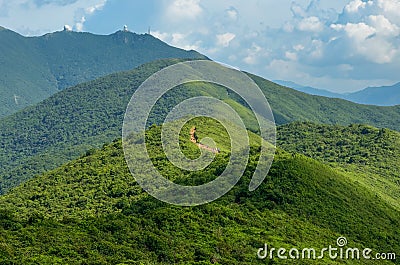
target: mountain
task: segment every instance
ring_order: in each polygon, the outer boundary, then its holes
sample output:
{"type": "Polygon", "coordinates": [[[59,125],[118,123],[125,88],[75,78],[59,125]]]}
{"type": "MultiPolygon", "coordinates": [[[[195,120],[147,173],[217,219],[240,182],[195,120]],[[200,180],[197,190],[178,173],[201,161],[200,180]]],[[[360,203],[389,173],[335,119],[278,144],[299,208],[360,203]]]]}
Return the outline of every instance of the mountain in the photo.
{"type": "Polygon", "coordinates": [[[106,36],[82,32],[63,31],[51,33],[38,37],[24,37],[10,30],[2,29],[0,33],[0,72],[0,117],[6,116],[35,103],[39,102],[62,89],[112,73],[131,69],[144,63],[163,58],[204,58],[206,57],[194,51],[185,51],[168,45],[148,34],[138,34],[122,31],[106,36]]]}
{"type": "Polygon", "coordinates": [[[363,90],[352,93],[347,96],[347,99],[357,103],[386,106],[400,105],[400,82],[391,86],[373,87],[369,87],[363,90]]]}
{"type": "Polygon", "coordinates": [[[347,124],[368,124],[376,127],[393,129],[399,131],[400,128],[395,121],[400,114],[400,106],[387,107],[362,105],[353,103],[342,99],[334,99],[325,97],[309,95],[286,87],[281,86],[257,76],[250,74],[249,75],[259,86],[263,91],[270,104],[275,117],[276,124],[283,124],[295,121],[310,121],[316,123],[349,125],[347,124]]]}
{"type": "Polygon", "coordinates": [[[400,105],[400,83],[395,84],[391,86],[373,87],[369,87],[362,90],[356,92],[343,94],[335,93],[326,90],[305,86],[300,85],[290,81],[275,80],[274,82],[281,85],[312,95],[316,95],[333,98],[339,98],[361,104],[373,105],[382,106],[391,106],[400,105]]]}
{"type": "MultiPolygon", "coordinates": [[[[375,252],[400,253],[398,232],[400,213],[357,182],[349,181],[350,172],[342,172],[309,158],[278,149],[275,160],[265,181],[255,192],[248,192],[248,186],[258,155],[257,136],[249,132],[250,136],[254,139],[247,169],[237,185],[226,195],[214,202],[196,207],[177,207],[159,201],[151,197],[140,188],[126,166],[120,139],[21,185],[0,198],[0,262],[6,264],[211,264],[287,264],[287,260],[279,260],[276,255],[274,260],[259,260],[256,252],[267,243],[270,248],[315,248],[318,252],[329,245],[336,247],[336,239],[341,236],[347,238],[347,247],[363,249],[370,248],[375,252]]],[[[149,154],[159,169],[174,182],[189,185],[212,180],[229,161],[229,146],[225,146],[226,130],[212,119],[198,118],[187,123],[185,131],[194,125],[204,134],[200,137],[212,136],[222,151],[204,171],[189,173],[175,168],[167,159],[161,149],[161,127],[152,126],[147,132],[149,154]]],[[[359,260],[332,260],[326,255],[324,259],[289,260],[291,264],[360,264],[359,260]]],[[[180,135],[181,148],[189,154],[198,150],[190,140],[187,133],[180,135]]],[[[378,264],[399,264],[397,260],[383,261],[378,264]]],[[[376,264],[375,260],[363,260],[362,264],[376,264]]]]}
{"type": "Polygon", "coordinates": [[[317,160],[332,165],[338,170],[350,171],[356,173],[349,175],[349,178],[362,185],[400,211],[400,133],[387,129],[379,129],[366,125],[355,125],[343,126],[337,125],[315,124],[308,122],[294,122],[294,123],[283,125],[278,128],[277,145],[286,150],[291,152],[300,153],[317,160]]]}
{"type": "Polygon", "coordinates": [[[0,31],[0,48],[2,52],[0,54],[0,70],[2,74],[0,78],[0,117],[10,114],[29,105],[40,101],[57,92],[56,80],[52,75],[50,70],[46,65],[44,58],[33,47],[33,45],[28,38],[25,38],[9,30],[4,29],[0,31]]]}
{"type": "Polygon", "coordinates": [[[308,86],[303,86],[296,83],[290,81],[278,80],[274,80],[272,81],[282,86],[288,87],[296,90],[302,92],[312,95],[322,96],[326,97],[335,98],[340,98],[345,99],[345,95],[343,94],[336,93],[325,90],[312,87],[308,86]]]}
{"type": "MultiPolygon", "coordinates": [[[[180,61],[171,59],[154,62],[143,65],[131,71],[114,74],[70,88],[64,90],[36,105],[0,120],[0,162],[2,166],[0,170],[0,193],[5,193],[9,188],[14,187],[36,175],[55,168],[73,159],[78,157],[89,149],[98,147],[120,136],[126,106],[137,87],[152,74],[165,67],[180,61]]],[[[259,77],[248,74],[260,87],[268,99],[274,113],[276,122],[280,125],[294,121],[309,121],[317,123],[340,124],[365,123],[378,127],[399,130],[400,106],[394,107],[383,107],[359,105],[347,101],[308,95],[289,88],[283,87],[259,77]]],[[[163,120],[163,116],[178,103],[187,98],[195,96],[211,96],[223,100],[234,108],[244,118],[249,129],[256,131],[251,113],[242,100],[222,87],[210,84],[194,83],[178,87],[160,99],[158,106],[150,116],[150,123],[161,124],[163,120]]]]}

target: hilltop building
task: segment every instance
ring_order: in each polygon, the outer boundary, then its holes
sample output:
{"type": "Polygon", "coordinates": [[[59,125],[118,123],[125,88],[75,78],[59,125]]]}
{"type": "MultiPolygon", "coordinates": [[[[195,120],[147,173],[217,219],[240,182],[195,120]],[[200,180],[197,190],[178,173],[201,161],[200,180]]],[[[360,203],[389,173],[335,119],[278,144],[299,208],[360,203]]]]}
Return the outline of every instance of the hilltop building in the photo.
{"type": "Polygon", "coordinates": [[[67,31],[69,32],[72,31],[72,27],[68,25],[64,25],[64,29],[62,30],[67,31]]]}

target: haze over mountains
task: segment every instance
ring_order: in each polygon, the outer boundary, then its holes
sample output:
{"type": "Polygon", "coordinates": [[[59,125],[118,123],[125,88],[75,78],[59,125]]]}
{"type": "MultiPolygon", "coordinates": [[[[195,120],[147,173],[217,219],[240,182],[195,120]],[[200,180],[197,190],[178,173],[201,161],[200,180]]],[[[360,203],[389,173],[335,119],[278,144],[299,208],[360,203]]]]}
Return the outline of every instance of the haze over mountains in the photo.
{"type": "Polygon", "coordinates": [[[293,82],[280,80],[274,80],[274,82],[284,86],[289,87],[308,94],[328,97],[345,99],[356,103],[363,104],[383,106],[392,106],[400,104],[400,82],[390,86],[373,87],[369,87],[359,91],[351,93],[343,93],[345,94],[331,92],[326,90],[305,86],[300,85],[293,82]]]}
{"type": "Polygon", "coordinates": [[[0,118],[33,104],[37,103],[63,89],[115,72],[132,69],[144,63],[163,58],[206,58],[195,51],[186,51],[170,46],[148,34],[137,34],[126,31],[119,31],[110,35],[97,35],[89,33],[75,32],[65,30],[48,34],[38,37],[25,37],[1,27],[0,32],[0,118]]]}

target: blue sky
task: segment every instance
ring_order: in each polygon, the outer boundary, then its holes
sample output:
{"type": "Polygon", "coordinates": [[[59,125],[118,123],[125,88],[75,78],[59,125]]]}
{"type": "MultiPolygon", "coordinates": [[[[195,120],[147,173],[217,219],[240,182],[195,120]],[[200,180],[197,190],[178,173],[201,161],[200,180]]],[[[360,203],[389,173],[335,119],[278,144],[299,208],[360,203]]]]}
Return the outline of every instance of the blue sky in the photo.
{"type": "Polygon", "coordinates": [[[400,81],[400,15],[400,0],[313,0],[281,1],[269,0],[81,0],[0,0],[0,25],[13,30],[23,35],[40,35],[62,29],[65,24],[72,26],[75,31],[87,31],[100,34],[109,34],[121,29],[125,23],[132,32],[145,33],[150,26],[153,35],[172,45],[187,49],[195,49],[215,60],[223,62],[270,79],[281,79],[338,92],[349,92],[369,86],[389,85],[400,81]]]}

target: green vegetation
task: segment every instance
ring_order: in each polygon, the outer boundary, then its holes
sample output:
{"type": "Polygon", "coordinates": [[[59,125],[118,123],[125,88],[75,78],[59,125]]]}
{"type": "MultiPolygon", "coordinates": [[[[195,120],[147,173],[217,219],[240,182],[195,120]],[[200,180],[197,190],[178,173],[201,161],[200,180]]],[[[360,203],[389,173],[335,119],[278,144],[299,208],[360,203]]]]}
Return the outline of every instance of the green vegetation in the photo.
{"type": "MultiPolygon", "coordinates": [[[[254,116],[240,97],[223,87],[201,82],[195,82],[174,88],[161,98],[150,114],[146,133],[147,145],[152,162],[167,179],[185,185],[199,185],[213,180],[225,169],[230,157],[231,142],[225,128],[215,120],[203,118],[192,119],[183,127],[179,138],[181,150],[188,158],[196,159],[202,152],[189,138],[190,127],[196,126],[199,141],[210,136],[221,151],[203,171],[193,172],[176,168],[167,158],[162,149],[160,134],[165,116],[177,103],[194,96],[211,96],[227,103],[240,115],[249,131],[251,149],[247,168],[242,178],[232,191],[216,201],[199,207],[176,207],[158,201],[143,191],[127,168],[119,138],[126,106],[136,89],[147,77],[161,69],[183,60],[169,59],[152,62],[127,72],[121,72],[83,83],[109,73],[130,69],[142,63],[159,58],[205,58],[194,51],[187,52],[171,47],[149,35],[120,32],[107,36],[99,36],[87,33],[58,32],[35,38],[26,38],[0,27],[1,66],[0,91],[0,117],[45,98],[42,102],[0,120],[0,210],[0,264],[288,264],[282,260],[258,261],[256,253],[266,242],[271,247],[322,248],[334,245],[339,236],[347,237],[350,247],[371,248],[375,251],[400,253],[398,228],[400,224],[400,135],[399,130],[400,107],[378,107],[354,104],[348,101],[312,96],[280,86],[256,76],[250,75],[261,88],[271,104],[277,123],[286,125],[278,127],[278,148],[275,160],[263,184],[255,192],[249,192],[248,187],[258,160],[261,141],[254,116]],[[356,123],[368,124],[385,129],[364,125],[348,125],[356,123]],[[318,125],[314,123],[325,123],[334,125],[318,125]]],[[[358,264],[360,262],[324,259],[289,261],[294,264],[358,264]]],[[[134,153],[135,174],[150,174],[143,167],[139,154],[134,153]]],[[[381,264],[400,264],[398,260],[381,264]]],[[[372,259],[362,264],[376,264],[372,259]]]]}
{"type": "MultiPolygon", "coordinates": [[[[137,87],[150,75],[167,66],[181,61],[174,59],[158,61],[143,65],[131,71],[114,74],[61,91],[43,102],[0,120],[0,162],[2,166],[0,170],[0,194],[5,193],[7,189],[48,170],[53,169],[79,156],[91,148],[97,148],[121,135],[122,124],[126,106],[137,87]]],[[[291,89],[280,86],[256,76],[251,76],[258,84],[268,98],[278,124],[282,124],[298,120],[338,124],[367,123],[380,127],[385,127],[399,130],[400,107],[378,107],[358,105],[350,102],[308,95],[291,89]]],[[[238,96],[221,87],[209,84],[199,83],[191,83],[182,87],[177,87],[162,97],[150,115],[149,124],[161,124],[167,112],[178,103],[187,98],[197,95],[209,95],[223,100],[234,108],[244,119],[247,127],[253,131],[257,130],[254,117],[246,106],[238,96]]]]}
{"type": "Polygon", "coordinates": [[[28,39],[21,36],[11,31],[4,29],[0,31],[0,48],[2,52],[0,54],[0,71],[2,74],[0,78],[0,118],[15,112],[20,109],[42,100],[57,92],[57,87],[56,80],[52,75],[50,71],[46,66],[44,58],[37,52],[33,48],[28,39]]]}
{"type": "Polygon", "coordinates": [[[400,133],[387,129],[379,129],[366,125],[335,126],[331,125],[321,125],[297,122],[279,127],[277,143],[281,147],[288,151],[300,153],[312,158],[328,163],[337,169],[353,173],[348,175],[354,181],[363,185],[379,196],[385,199],[393,206],[400,210],[400,133]]]}
{"type": "Polygon", "coordinates": [[[93,147],[99,146],[120,136],[124,112],[130,98],[135,90],[151,73],[159,70],[178,60],[163,61],[138,68],[132,72],[114,74],[100,80],[82,84],[73,88],[65,90],[35,106],[27,109],[3,119],[0,124],[0,150],[1,172],[0,191],[7,187],[15,185],[37,174],[56,167],[82,154],[93,147]]]}
{"type": "Polygon", "coordinates": [[[96,35],[88,33],[68,32],[67,31],[50,33],[40,37],[24,37],[9,30],[0,30],[0,47],[1,51],[0,58],[0,70],[2,74],[0,78],[0,118],[15,112],[25,107],[41,101],[60,90],[112,73],[132,69],[144,63],[163,58],[206,58],[195,51],[186,51],[172,47],[148,34],[138,34],[119,31],[108,36],[96,35]]]}
{"type": "MultiPolygon", "coordinates": [[[[278,150],[275,161],[264,183],[254,192],[248,192],[248,185],[258,157],[258,140],[254,134],[250,133],[252,145],[248,167],[243,177],[231,192],[213,203],[197,207],[176,207],[161,202],[147,195],[136,183],[126,166],[120,141],[116,141],[47,173],[22,184],[0,198],[0,263],[9,264],[182,264],[288,264],[284,261],[259,261],[256,255],[258,249],[267,243],[274,247],[299,248],[313,247],[317,249],[334,245],[338,236],[347,236],[350,247],[369,247],[375,251],[400,252],[399,244],[400,236],[398,232],[400,212],[362,186],[348,181],[347,173],[337,171],[312,159],[278,150]]],[[[147,133],[149,154],[168,177],[190,184],[202,179],[211,180],[228,161],[229,155],[224,129],[213,120],[198,118],[188,122],[181,135],[181,147],[189,153],[197,148],[189,139],[187,129],[196,123],[199,140],[210,135],[222,151],[205,171],[182,175],[160,155],[160,126],[151,126],[147,133]]],[[[294,261],[290,264],[361,264],[355,261],[325,260],[294,261]]],[[[376,264],[373,262],[363,261],[363,264],[376,264]]],[[[381,264],[393,264],[388,261],[381,264]]]]}

